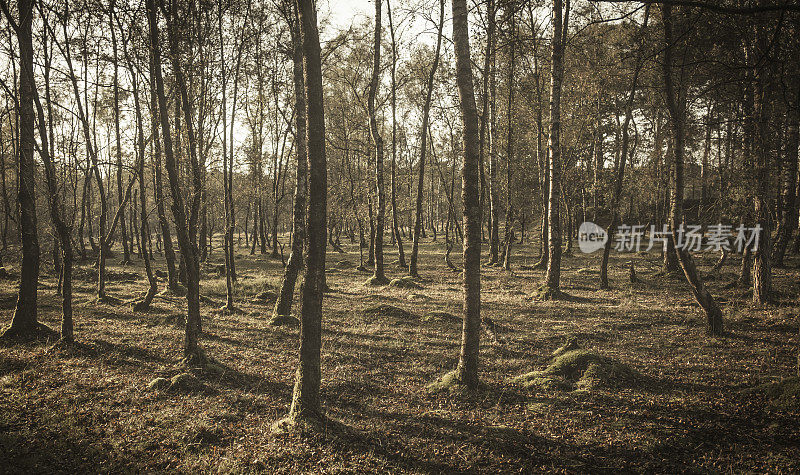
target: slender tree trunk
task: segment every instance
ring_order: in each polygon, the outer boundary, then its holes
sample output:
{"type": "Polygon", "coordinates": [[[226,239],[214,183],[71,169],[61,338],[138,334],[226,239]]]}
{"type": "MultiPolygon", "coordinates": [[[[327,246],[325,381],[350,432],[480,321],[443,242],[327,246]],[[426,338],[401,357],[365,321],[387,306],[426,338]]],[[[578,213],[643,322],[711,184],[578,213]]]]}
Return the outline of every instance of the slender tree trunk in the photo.
{"type": "Polygon", "coordinates": [[[549,171],[550,178],[548,204],[548,247],[549,251],[545,284],[545,298],[557,297],[560,293],[560,282],[561,246],[562,240],[561,235],[559,210],[561,166],[561,147],[560,143],[561,125],[561,116],[560,112],[562,84],[564,69],[564,43],[563,38],[567,30],[569,7],[569,0],[567,0],[565,11],[562,15],[562,0],[554,0],[554,12],[552,46],[552,62],[550,104],[549,171]]]}
{"type": "Polygon", "coordinates": [[[513,188],[512,171],[512,167],[514,151],[514,89],[516,60],[514,43],[516,36],[515,17],[513,9],[509,13],[510,18],[509,53],[508,87],[507,118],[506,168],[506,205],[505,228],[504,244],[502,264],[505,270],[511,270],[511,252],[514,239],[513,234],[513,217],[514,213],[512,195],[513,188]]]}
{"type": "Polygon", "coordinates": [[[402,268],[407,268],[403,243],[398,220],[396,188],[397,146],[396,94],[397,86],[396,79],[397,47],[391,11],[390,0],[387,0],[387,11],[390,29],[392,52],[391,85],[392,130],[392,149],[391,172],[391,193],[392,215],[392,232],[398,248],[398,266],[402,268]]]}
{"type": "Polygon", "coordinates": [[[35,200],[35,173],[34,150],[35,139],[34,106],[35,84],[34,80],[32,30],[33,0],[18,0],[17,5],[19,23],[16,29],[20,58],[19,97],[19,122],[17,162],[17,185],[19,209],[19,224],[22,246],[22,257],[17,301],[10,327],[3,334],[3,338],[28,337],[35,336],[41,327],[37,320],[37,294],[40,251],[37,230],[37,222],[35,200]]]}
{"type": "Polygon", "coordinates": [[[464,270],[463,275],[464,294],[462,338],[457,377],[460,383],[471,389],[475,389],[479,383],[478,364],[480,333],[480,263],[481,233],[478,166],[479,162],[479,136],[478,117],[474,94],[474,87],[470,56],[468,13],[466,0],[452,0],[454,50],[456,58],[456,77],[463,128],[463,152],[462,185],[463,219],[465,234],[463,245],[464,270]]]}
{"type": "MultiPolygon", "coordinates": [[[[156,91],[166,165],[172,198],[172,211],[176,226],[181,257],[186,269],[187,315],[184,338],[184,360],[186,364],[205,364],[205,357],[199,345],[198,336],[200,325],[199,300],[199,270],[192,226],[196,234],[196,210],[199,198],[198,174],[194,175],[195,181],[194,199],[191,210],[191,216],[187,218],[173,146],[171,129],[161,67],[161,52],[154,0],[147,0],[147,9],[150,32],[151,66],[152,73],[155,77],[156,91]]],[[[188,108],[188,99],[180,65],[180,60],[176,53],[176,39],[168,17],[167,22],[174,70],[184,108],[184,113],[187,118],[191,118],[191,112],[188,108]]],[[[190,144],[190,160],[194,169],[197,164],[190,144]]],[[[191,130],[191,119],[187,124],[187,129],[191,130]]],[[[190,140],[193,134],[189,133],[190,140]]]]}
{"type": "MultiPolygon", "coordinates": [[[[605,289],[610,288],[608,280],[608,267],[609,255],[615,232],[619,219],[619,202],[621,196],[627,157],[629,150],[630,135],[629,129],[633,114],[633,108],[639,75],[642,68],[644,55],[644,41],[643,38],[640,42],[634,71],[624,113],[625,115],[622,126],[622,140],[620,158],[617,166],[611,205],[612,218],[608,230],[608,237],[603,250],[600,272],[600,288],[605,289]]],[[[646,31],[649,18],[650,8],[648,4],[646,8],[641,32],[646,31]]]]}
{"type": "MultiPolygon", "coordinates": [[[[157,291],[157,280],[152,268],[152,250],[150,250],[147,196],[145,182],[145,164],[146,148],[144,133],[144,123],[139,92],[139,84],[133,61],[128,50],[127,44],[123,39],[123,49],[130,72],[136,124],[136,136],[137,154],[136,171],[138,175],[139,209],[140,220],[139,239],[141,250],[141,257],[144,262],[146,274],[149,286],[144,297],[134,305],[133,311],[141,311],[149,308],[157,291]]],[[[136,202],[134,198],[134,214],[136,210],[136,202]]],[[[157,141],[157,135],[152,140],[157,141]]]]}
{"type": "MultiPolygon", "coordinates": [[[[49,137],[45,120],[52,121],[52,111],[49,81],[50,76],[51,58],[47,53],[47,38],[46,33],[43,40],[45,56],[46,101],[48,105],[48,115],[46,116],[36,89],[33,76],[29,78],[32,82],[31,87],[32,98],[35,105],[38,118],[38,130],[41,145],[39,149],[39,154],[45,167],[45,177],[50,215],[53,223],[58,241],[54,244],[60,244],[61,252],[61,264],[60,274],[62,305],[61,340],[71,344],[74,340],[72,298],[72,275],[73,253],[71,238],[71,229],[65,220],[62,209],[61,196],[58,189],[56,172],[51,153],[51,136],[49,137]]],[[[27,58],[22,60],[27,62],[27,58]]]]}
{"type": "Polygon", "coordinates": [[[305,84],[308,160],[309,194],[306,229],[304,281],[301,292],[300,356],[289,419],[317,419],[322,416],[320,397],[321,372],[320,368],[321,326],[323,294],[323,278],[325,271],[326,238],[327,187],[325,143],[325,128],[320,50],[316,11],[313,0],[297,0],[302,43],[305,84]]]}
{"type": "MultiPolygon", "coordinates": [[[[663,69],[666,105],[670,115],[673,137],[674,174],[670,221],[673,238],[678,243],[677,237],[678,229],[682,225],[683,209],[684,175],[683,177],[685,137],[685,101],[684,97],[676,98],[672,75],[672,51],[675,46],[672,31],[672,7],[669,3],[661,5],[664,32],[663,69]]],[[[688,282],[691,286],[696,300],[706,314],[708,325],[708,333],[715,336],[723,334],[723,323],[721,310],[712,296],[705,287],[695,267],[694,260],[689,252],[684,246],[676,250],[679,261],[688,282]]]]}
{"type": "MultiPolygon", "coordinates": [[[[123,170],[120,122],[119,85],[118,72],[119,68],[118,47],[113,17],[114,17],[115,2],[113,0],[110,9],[110,22],[109,26],[111,31],[113,55],[113,91],[114,113],[114,122],[116,146],[116,150],[117,172],[116,176],[118,201],[122,206],[123,200],[123,170]]],[[[120,217],[120,225],[121,241],[123,249],[123,256],[122,265],[130,264],[130,251],[128,245],[128,236],[125,221],[124,207],[120,217]]]]}
{"type": "Polygon", "coordinates": [[[375,263],[373,275],[369,281],[374,285],[382,285],[388,283],[384,270],[383,243],[385,212],[385,187],[383,174],[384,170],[384,144],[378,127],[375,104],[379,84],[381,37],[381,9],[382,1],[375,1],[375,24],[373,48],[373,71],[368,96],[368,106],[371,135],[374,143],[375,151],[376,203],[377,207],[375,221],[374,259],[375,263]]]}
{"type": "Polygon", "coordinates": [[[436,72],[439,61],[444,20],[444,0],[440,0],[440,20],[438,25],[437,40],[437,44],[434,56],[434,60],[428,78],[425,102],[423,106],[423,111],[422,124],[420,136],[420,156],[418,173],[417,190],[415,201],[415,219],[413,233],[412,249],[409,268],[409,274],[414,277],[418,277],[418,256],[420,239],[423,232],[423,217],[422,213],[426,155],[427,149],[428,126],[430,114],[430,108],[436,72]]]}
{"type": "MultiPolygon", "coordinates": [[[[755,155],[755,162],[756,192],[754,196],[754,210],[756,225],[760,227],[760,237],[757,247],[753,253],[753,302],[757,304],[764,304],[769,300],[772,284],[771,267],[772,239],[772,217],[770,207],[772,185],[770,178],[770,148],[767,142],[768,138],[769,117],[767,101],[768,89],[768,71],[766,66],[759,60],[753,75],[754,91],[754,102],[753,107],[755,131],[753,143],[755,155]]],[[[768,46],[767,32],[760,26],[756,26],[756,45],[759,57],[767,54],[768,46]]]]}
{"type": "Polygon", "coordinates": [[[784,211],[782,219],[778,225],[775,247],[773,254],[773,266],[778,267],[784,267],[784,257],[793,233],[798,225],[797,200],[798,154],[798,144],[800,140],[800,89],[796,87],[795,106],[790,108],[790,122],[788,128],[788,136],[783,179],[782,205],[784,211]]]}
{"type": "Polygon", "coordinates": [[[293,4],[290,10],[289,21],[293,45],[293,79],[295,98],[295,117],[296,159],[297,163],[293,210],[293,225],[290,257],[285,268],[280,293],[273,312],[273,318],[285,315],[290,315],[296,281],[303,264],[303,243],[305,239],[305,219],[307,168],[308,158],[306,142],[306,102],[304,92],[303,63],[303,46],[301,40],[300,26],[295,13],[297,7],[293,4]]]}

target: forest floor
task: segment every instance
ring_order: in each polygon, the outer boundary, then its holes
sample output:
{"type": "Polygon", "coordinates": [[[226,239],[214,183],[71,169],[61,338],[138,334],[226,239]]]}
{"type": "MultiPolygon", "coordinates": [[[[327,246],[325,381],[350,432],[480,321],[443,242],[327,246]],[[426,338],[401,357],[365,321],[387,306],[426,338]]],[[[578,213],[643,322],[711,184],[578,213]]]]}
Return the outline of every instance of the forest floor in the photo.
{"type": "MultiPolygon", "coordinates": [[[[266,325],[272,310],[271,292],[282,278],[281,261],[239,250],[237,304],[245,313],[223,315],[217,310],[225,301],[224,279],[207,273],[202,281],[204,332],[201,343],[223,370],[199,375],[201,387],[181,392],[148,390],[151,379],[179,375],[185,303],[177,297],[157,297],[149,313],[133,313],[130,304],[97,304],[88,262],[75,271],[75,335],[80,344],[70,350],[36,343],[0,347],[0,472],[365,472],[592,472],[613,470],[659,472],[800,472],[800,410],[775,407],[762,396],[744,390],[796,374],[800,275],[798,257],[788,259],[789,270],[775,269],[775,303],[754,308],[744,290],[722,288],[736,277],[739,259],[734,256],[709,286],[724,308],[726,336],[718,339],[705,336],[704,320],[683,278],[658,276],[659,254],[612,254],[610,273],[613,290],[598,291],[598,254],[565,256],[561,278],[568,299],[543,302],[530,299],[544,272],[520,269],[533,263],[538,252],[528,245],[514,248],[514,272],[482,268],[482,314],[494,320],[494,337],[484,332],[481,341],[481,389],[474,393],[429,392],[425,386],[456,366],[460,340],[461,285],[459,277],[444,265],[442,242],[422,246],[420,289],[363,286],[369,274],[358,271],[358,247],[346,244],[344,254],[328,250],[328,292],[324,301],[322,365],[324,406],[330,421],[319,436],[271,435],[270,426],[288,412],[297,359],[298,327],[266,325]],[[595,386],[548,384],[526,388],[508,382],[511,377],[547,367],[552,352],[572,338],[580,347],[634,368],[638,377],[595,386]],[[629,284],[627,262],[634,260],[641,283],[629,284]]],[[[122,269],[114,258],[109,293],[127,303],[146,289],[141,260],[122,269]]],[[[61,312],[53,274],[46,272],[40,284],[40,320],[57,330],[61,312]]],[[[0,281],[0,308],[7,323],[14,307],[16,280],[0,281]]],[[[400,278],[394,250],[387,246],[387,274],[400,278]]],[[[707,274],[717,257],[709,253],[699,257],[700,271],[707,274]]],[[[222,263],[218,248],[210,261],[222,263]]],[[[453,261],[459,266],[461,253],[453,252],[453,261]]]]}

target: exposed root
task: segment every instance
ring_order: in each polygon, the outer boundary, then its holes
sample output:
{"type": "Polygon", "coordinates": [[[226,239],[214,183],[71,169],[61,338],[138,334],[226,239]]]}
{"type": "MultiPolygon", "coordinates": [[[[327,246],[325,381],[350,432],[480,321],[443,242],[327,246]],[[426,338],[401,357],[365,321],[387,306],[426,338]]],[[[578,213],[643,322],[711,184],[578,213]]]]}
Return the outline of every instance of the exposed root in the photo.
{"type": "Polygon", "coordinates": [[[37,322],[35,327],[29,328],[9,327],[0,334],[0,342],[11,343],[33,341],[43,341],[47,342],[56,340],[59,338],[59,334],[45,324],[37,322]]]}
{"type": "Polygon", "coordinates": [[[273,315],[269,321],[268,320],[268,325],[273,326],[299,326],[301,322],[297,318],[291,315],[273,315]]]}
{"type": "Polygon", "coordinates": [[[321,414],[315,414],[311,415],[290,414],[272,424],[271,429],[271,434],[277,436],[298,436],[302,437],[323,434],[327,433],[327,427],[330,422],[327,417],[321,414]]]}

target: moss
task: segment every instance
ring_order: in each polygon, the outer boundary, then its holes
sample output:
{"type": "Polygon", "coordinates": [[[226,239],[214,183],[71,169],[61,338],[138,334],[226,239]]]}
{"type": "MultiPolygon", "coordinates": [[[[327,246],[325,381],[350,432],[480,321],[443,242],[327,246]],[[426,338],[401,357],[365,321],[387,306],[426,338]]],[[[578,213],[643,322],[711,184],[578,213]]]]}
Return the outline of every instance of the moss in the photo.
{"type": "Polygon", "coordinates": [[[447,312],[441,311],[433,311],[428,313],[423,316],[422,321],[427,322],[454,323],[461,322],[461,318],[453,314],[447,312]]]}
{"type": "Polygon", "coordinates": [[[339,260],[335,265],[336,268],[341,269],[349,269],[354,267],[354,265],[351,261],[347,260],[339,260]]]}
{"type": "Polygon", "coordinates": [[[364,286],[383,286],[389,284],[389,280],[385,277],[381,278],[374,276],[369,277],[364,283],[364,286]]]}
{"type": "Polygon", "coordinates": [[[389,286],[398,288],[411,289],[420,289],[423,287],[415,281],[413,277],[407,276],[403,277],[394,279],[389,282],[389,286]]]}
{"type": "Polygon", "coordinates": [[[787,378],[776,382],[763,384],[744,391],[747,394],[756,394],[761,395],[775,408],[787,411],[795,411],[800,410],[800,377],[796,376],[787,378]]]}
{"type": "Polygon", "coordinates": [[[577,339],[573,337],[570,337],[565,345],[553,351],[551,354],[552,357],[556,357],[566,352],[578,349],[579,347],[577,343],[577,339]]]}
{"type": "Polygon", "coordinates": [[[366,308],[362,311],[362,315],[368,320],[375,320],[379,318],[390,318],[398,320],[413,320],[417,318],[415,315],[408,311],[392,305],[385,304],[381,304],[376,306],[366,308]]]}
{"type": "Polygon", "coordinates": [[[428,384],[425,388],[430,392],[454,391],[461,388],[463,385],[460,379],[459,380],[457,370],[453,370],[445,374],[433,382],[428,384]]]}
{"type": "Polygon", "coordinates": [[[181,373],[171,378],[169,386],[169,390],[174,391],[190,392],[202,390],[204,386],[202,382],[190,373],[181,373]]]}
{"type": "Polygon", "coordinates": [[[545,283],[534,290],[532,294],[528,297],[532,300],[542,301],[563,299],[565,295],[561,291],[557,289],[553,289],[548,287],[545,283]]]}
{"type": "Polygon", "coordinates": [[[269,320],[268,324],[272,326],[299,326],[300,322],[296,317],[289,315],[275,315],[269,320]]]}
{"type": "Polygon", "coordinates": [[[153,391],[158,391],[166,389],[170,386],[170,380],[162,377],[158,377],[149,382],[146,389],[153,391]]]}
{"type": "Polygon", "coordinates": [[[260,292],[253,297],[252,302],[254,303],[261,304],[265,304],[273,302],[277,299],[277,294],[274,290],[265,289],[260,292]]]}
{"type": "Polygon", "coordinates": [[[538,387],[544,389],[561,388],[584,389],[592,389],[600,387],[616,387],[626,383],[630,383],[640,378],[639,374],[632,368],[611,358],[584,350],[578,349],[563,352],[554,358],[544,370],[527,373],[511,379],[510,382],[526,388],[538,387]]]}
{"type": "Polygon", "coordinates": [[[418,301],[429,300],[429,297],[423,294],[415,293],[411,293],[406,296],[407,300],[412,301],[418,301]]]}

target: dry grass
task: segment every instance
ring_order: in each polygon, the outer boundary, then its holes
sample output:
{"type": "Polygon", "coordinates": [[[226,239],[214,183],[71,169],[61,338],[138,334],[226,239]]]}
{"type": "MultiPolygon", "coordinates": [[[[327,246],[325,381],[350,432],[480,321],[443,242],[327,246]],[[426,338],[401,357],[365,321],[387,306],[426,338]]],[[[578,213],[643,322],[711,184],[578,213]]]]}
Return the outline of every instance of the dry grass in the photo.
{"type": "MultiPolygon", "coordinates": [[[[498,340],[482,335],[481,360],[483,388],[475,393],[428,392],[425,386],[455,368],[460,338],[460,323],[431,312],[460,315],[461,283],[443,262],[443,245],[424,245],[417,288],[363,286],[369,274],[355,270],[359,250],[346,245],[347,255],[331,252],[328,282],[334,291],[326,295],[322,357],[324,406],[330,419],[319,436],[271,436],[270,427],[288,411],[297,356],[298,327],[269,325],[273,302],[255,298],[279,284],[282,262],[241,252],[235,304],[245,312],[226,315],[216,311],[226,295],[224,281],[210,273],[203,283],[204,349],[220,363],[217,372],[197,374],[186,390],[148,390],[148,383],[159,377],[171,381],[188,380],[180,366],[183,304],[179,297],[157,297],[151,312],[134,314],[129,306],[95,303],[90,278],[76,281],[76,336],[81,344],[68,349],[39,344],[0,347],[0,472],[78,472],[119,471],[152,472],[410,472],[545,471],[587,472],[617,469],[636,471],[800,471],[800,430],[797,410],[765,403],[765,392],[741,391],[794,374],[796,365],[800,276],[797,257],[788,261],[793,270],[775,270],[776,304],[756,309],[736,290],[723,290],[727,278],[709,282],[713,293],[723,299],[728,335],[717,340],[705,337],[703,319],[684,281],[654,276],[658,255],[611,255],[612,291],[598,291],[598,255],[566,257],[563,263],[564,300],[538,302],[528,298],[541,281],[542,271],[483,269],[483,315],[492,319],[498,340]],[[582,388],[533,385],[527,389],[506,382],[512,377],[547,368],[552,352],[572,338],[585,350],[634,369],[647,382],[582,388]],[[626,263],[634,259],[641,284],[628,284],[626,263]],[[382,305],[404,309],[409,315],[369,311],[382,305]]],[[[137,266],[112,269],[126,278],[108,283],[109,294],[127,301],[146,289],[143,280],[133,281],[120,272],[145,274],[137,266]]],[[[52,276],[45,276],[41,285],[41,320],[57,328],[60,310],[52,276]]],[[[0,306],[8,319],[14,304],[15,281],[0,281],[0,306]]],[[[528,245],[514,247],[516,268],[535,262],[535,253],[528,245]]],[[[717,256],[703,257],[700,270],[707,272],[717,256]]],[[[722,272],[734,274],[738,261],[733,258],[722,272]]],[[[387,278],[403,277],[401,271],[389,265],[387,278]]],[[[387,246],[387,263],[396,258],[387,246]]]]}

